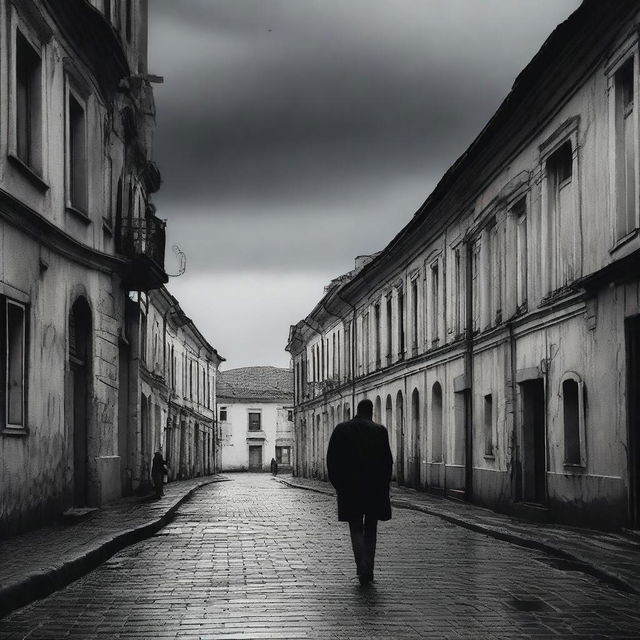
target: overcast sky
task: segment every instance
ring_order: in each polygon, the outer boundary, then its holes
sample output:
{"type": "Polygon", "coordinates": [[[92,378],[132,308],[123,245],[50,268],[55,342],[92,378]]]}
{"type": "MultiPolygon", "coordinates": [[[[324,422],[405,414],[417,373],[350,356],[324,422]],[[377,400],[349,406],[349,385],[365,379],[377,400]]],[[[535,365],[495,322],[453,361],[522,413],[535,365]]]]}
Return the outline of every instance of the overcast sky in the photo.
{"type": "Polygon", "coordinates": [[[202,332],[227,360],[223,368],[269,364],[288,367],[289,357],[284,350],[290,326],[309,313],[331,279],[353,268],[353,256],[379,251],[406,224],[446,170],[469,145],[509,91],[514,79],[554,28],[580,4],[577,0],[177,0],[150,0],[150,72],[164,76],[164,84],[156,86],[157,127],[155,156],[163,176],[163,186],[155,198],[159,217],[168,219],[167,271],[178,270],[170,247],[177,243],[187,256],[187,271],[167,285],[202,332]]]}

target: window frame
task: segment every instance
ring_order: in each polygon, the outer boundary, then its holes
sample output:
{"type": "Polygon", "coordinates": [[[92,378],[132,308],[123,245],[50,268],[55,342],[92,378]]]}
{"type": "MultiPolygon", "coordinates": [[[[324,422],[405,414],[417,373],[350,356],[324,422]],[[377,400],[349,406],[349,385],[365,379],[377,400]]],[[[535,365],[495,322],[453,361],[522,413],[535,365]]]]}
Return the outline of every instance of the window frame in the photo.
{"type": "Polygon", "coordinates": [[[89,222],[91,184],[90,183],[89,150],[88,101],[89,95],[87,91],[82,91],[78,84],[67,71],[65,85],[65,137],[64,142],[65,164],[65,204],[66,210],[76,214],[85,222],[89,222]],[[76,152],[72,145],[72,127],[71,114],[72,99],[82,111],[82,150],[83,156],[81,160],[84,166],[82,190],[82,202],[75,197],[74,179],[74,166],[73,157],[76,152]]]}
{"type": "Polygon", "coordinates": [[[261,432],[262,430],[262,413],[261,409],[247,409],[247,430],[252,433],[261,432]],[[251,416],[255,416],[255,415],[259,416],[258,422],[259,428],[252,428],[252,421],[251,416]]]}
{"type": "Polygon", "coordinates": [[[609,201],[610,253],[612,253],[638,235],[640,231],[640,142],[638,138],[640,127],[640,61],[639,38],[637,33],[620,46],[605,68],[607,85],[609,109],[609,161],[610,167],[609,176],[610,180],[609,201]],[[632,75],[634,80],[633,134],[634,144],[635,207],[633,228],[618,236],[618,173],[617,169],[618,147],[618,122],[619,106],[618,75],[630,61],[633,65],[632,75]]]}
{"type": "Polygon", "coordinates": [[[430,300],[429,311],[429,320],[428,324],[429,332],[429,341],[431,346],[435,347],[439,344],[440,334],[440,317],[442,305],[440,291],[443,274],[442,272],[440,256],[438,256],[429,262],[428,272],[429,302],[430,300]]]}
{"type": "Polygon", "coordinates": [[[495,426],[496,422],[495,405],[492,392],[487,394],[483,394],[482,410],[483,438],[483,452],[484,458],[490,460],[495,459],[495,426]],[[489,422],[487,422],[487,408],[490,407],[491,413],[489,422]]]}
{"type": "Polygon", "coordinates": [[[12,7],[10,31],[9,115],[8,140],[8,157],[17,168],[41,191],[46,191],[49,187],[45,181],[46,169],[46,158],[44,140],[44,133],[46,129],[45,88],[45,43],[48,37],[43,37],[39,34],[29,25],[19,18],[16,9],[12,7]],[[20,35],[38,59],[37,79],[39,86],[39,103],[29,117],[36,116],[35,131],[31,131],[29,147],[29,160],[24,159],[19,153],[18,128],[18,39],[20,35]]]}
{"type": "Polygon", "coordinates": [[[580,126],[580,116],[575,116],[568,119],[539,145],[539,166],[542,181],[541,194],[541,221],[540,232],[542,251],[551,251],[551,255],[543,253],[541,263],[541,280],[543,288],[543,297],[549,297],[580,277],[582,270],[581,194],[580,173],[580,147],[578,137],[580,126]],[[573,277],[566,283],[561,282],[563,276],[560,272],[560,247],[559,242],[561,238],[559,226],[561,217],[555,208],[551,211],[550,196],[556,198],[556,194],[570,182],[568,178],[561,181],[556,185],[556,189],[551,193],[549,160],[568,142],[571,147],[572,168],[570,177],[573,212],[571,253],[573,277]]]}
{"type": "Polygon", "coordinates": [[[567,371],[561,378],[559,382],[558,395],[560,405],[558,411],[561,415],[562,425],[562,439],[563,465],[566,470],[575,469],[575,470],[587,468],[586,431],[585,392],[584,382],[578,373],[574,371],[567,371]],[[577,384],[578,400],[578,436],[579,440],[578,447],[580,459],[579,462],[573,462],[567,461],[566,450],[566,434],[565,411],[564,401],[565,397],[564,390],[564,384],[568,381],[572,381],[577,384]]]}
{"type": "Polygon", "coordinates": [[[219,409],[219,421],[222,422],[227,422],[228,420],[228,408],[225,404],[225,406],[220,406],[219,409]],[[224,418],[223,416],[224,413],[224,418]]]}
{"type": "Polygon", "coordinates": [[[5,434],[11,434],[22,435],[28,433],[28,387],[29,365],[28,351],[29,347],[29,304],[4,295],[0,295],[0,356],[3,364],[0,374],[1,387],[0,392],[0,430],[5,434]],[[8,320],[10,305],[22,310],[22,360],[21,364],[22,374],[21,394],[22,398],[22,423],[12,423],[9,419],[9,368],[10,364],[9,353],[9,324],[8,320]]]}

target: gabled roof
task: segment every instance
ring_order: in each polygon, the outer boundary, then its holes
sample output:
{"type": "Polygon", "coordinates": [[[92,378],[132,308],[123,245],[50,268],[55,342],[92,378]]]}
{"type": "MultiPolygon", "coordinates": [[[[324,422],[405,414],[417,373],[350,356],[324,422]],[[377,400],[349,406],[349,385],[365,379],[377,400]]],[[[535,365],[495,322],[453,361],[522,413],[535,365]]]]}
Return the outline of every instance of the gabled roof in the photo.
{"type": "Polygon", "coordinates": [[[278,402],[289,403],[293,402],[293,371],[288,368],[281,368],[270,366],[256,366],[233,369],[218,372],[217,396],[218,400],[246,400],[266,402],[278,402]]]}

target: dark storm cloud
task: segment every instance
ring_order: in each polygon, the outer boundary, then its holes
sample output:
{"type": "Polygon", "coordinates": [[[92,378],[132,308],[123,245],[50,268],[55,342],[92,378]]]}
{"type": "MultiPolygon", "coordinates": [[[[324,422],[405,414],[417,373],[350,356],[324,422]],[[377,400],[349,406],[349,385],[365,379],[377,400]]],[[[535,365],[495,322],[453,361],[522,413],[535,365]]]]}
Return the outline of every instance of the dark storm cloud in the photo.
{"type": "Polygon", "coordinates": [[[166,77],[166,86],[158,88],[158,156],[167,185],[158,200],[170,209],[195,204],[194,211],[213,211],[233,204],[237,214],[260,215],[260,205],[296,208],[299,216],[307,205],[336,206],[393,180],[423,176],[426,188],[430,176],[444,171],[466,147],[502,99],[515,75],[574,1],[548,3],[543,12],[538,2],[411,0],[372,3],[368,0],[346,2],[265,0],[188,1],[153,0],[151,12],[157,34],[153,62],[166,77]]]}

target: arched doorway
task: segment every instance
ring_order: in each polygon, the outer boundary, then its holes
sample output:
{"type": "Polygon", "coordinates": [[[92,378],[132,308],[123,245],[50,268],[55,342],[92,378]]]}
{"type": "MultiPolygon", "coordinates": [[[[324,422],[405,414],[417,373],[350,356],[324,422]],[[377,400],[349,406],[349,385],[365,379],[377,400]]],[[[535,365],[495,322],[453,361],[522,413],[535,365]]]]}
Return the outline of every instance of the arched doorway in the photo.
{"type": "Polygon", "coordinates": [[[420,453],[420,396],[417,387],[412,393],[411,411],[412,421],[412,432],[411,485],[418,489],[420,482],[420,462],[421,458],[420,453]]]}
{"type": "Polygon", "coordinates": [[[88,440],[89,406],[91,394],[92,364],[92,327],[91,310],[85,297],[79,297],[72,306],[68,323],[69,351],[68,358],[70,377],[69,392],[71,396],[69,405],[70,409],[71,442],[73,449],[73,506],[81,507],[89,504],[89,462],[88,440]]]}
{"type": "Polygon", "coordinates": [[[405,457],[404,434],[404,419],[403,396],[402,392],[398,391],[396,398],[396,416],[395,427],[397,452],[396,457],[396,476],[398,484],[405,484],[405,457]]]}

